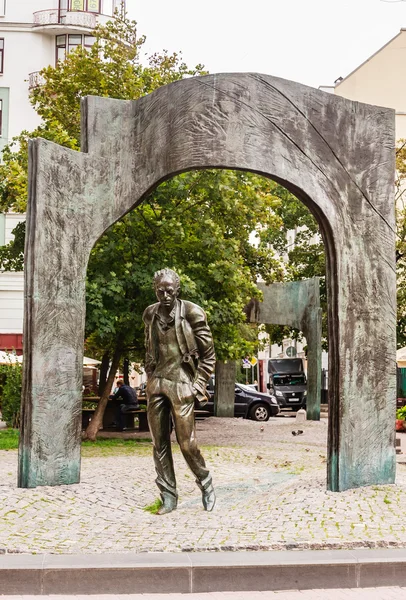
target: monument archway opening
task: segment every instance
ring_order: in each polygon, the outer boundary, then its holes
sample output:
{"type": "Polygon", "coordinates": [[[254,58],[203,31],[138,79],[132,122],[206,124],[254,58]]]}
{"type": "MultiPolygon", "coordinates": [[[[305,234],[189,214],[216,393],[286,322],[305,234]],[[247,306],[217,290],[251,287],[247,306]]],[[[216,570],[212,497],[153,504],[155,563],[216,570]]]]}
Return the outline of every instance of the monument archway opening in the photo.
{"type": "Polygon", "coordinates": [[[20,450],[19,486],[27,487],[78,482],[80,471],[80,448],[81,364],[84,327],[86,267],[92,246],[107,228],[139,203],[161,182],[178,173],[193,169],[218,168],[245,170],[266,176],[284,185],[308,206],[320,225],[327,256],[329,316],[329,376],[331,405],[329,425],[328,488],[337,491],[364,485],[394,482],[395,462],[393,418],[395,403],[395,239],[393,189],[395,147],[394,111],[352,102],[285,80],[259,74],[226,74],[187,79],[162,88],[135,102],[90,97],[83,101],[81,154],[40,139],[30,145],[30,186],[26,246],[26,292],[22,434],[20,450]]]}
{"type": "MultiPolygon", "coordinates": [[[[242,357],[257,355],[259,327],[247,324],[244,309],[250,299],[263,299],[258,280],[270,284],[270,303],[280,284],[272,284],[289,276],[288,270],[307,274],[325,275],[324,249],[318,233],[318,225],[304,205],[284,188],[267,178],[243,171],[201,170],[179,174],[163,182],[144,199],[142,203],[109,228],[97,242],[91,253],[87,274],[86,354],[91,355],[96,351],[112,364],[112,371],[116,371],[118,361],[129,355],[137,362],[144,362],[145,353],[142,315],[146,307],[157,301],[151,284],[155,271],[162,267],[174,268],[184,280],[182,298],[196,303],[205,309],[214,338],[217,357],[215,415],[232,417],[236,408],[238,416],[247,416],[248,405],[234,404],[235,362],[242,364],[242,357]],[[288,253],[295,248],[292,263],[288,264],[288,253]],[[294,244],[295,227],[301,229],[294,244]]],[[[321,327],[312,312],[319,305],[318,280],[311,286],[291,285],[287,293],[291,307],[285,317],[280,311],[275,321],[267,319],[267,323],[276,323],[295,326],[307,333],[310,367],[308,398],[309,419],[320,419],[320,392],[316,398],[314,381],[320,381],[321,363],[321,327]]],[[[111,411],[103,418],[109,384],[85,433],[94,440],[101,425],[112,421],[111,411]]],[[[266,392],[271,380],[263,372],[260,380],[262,392],[266,392]]],[[[292,402],[291,408],[301,408],[303,390],[292,402]]],[[[103,375],[99,393],[103,390],[108,371],[102,369],[103,375]]],[[[245,383],[247,371],[241,369],[240,383],[245,383]]],[[[286,306],[287,302],[275,296],[274,300],[286,306]]],[[[268,365],[261,362],[261,368],[268,373],[268,365]]]]}

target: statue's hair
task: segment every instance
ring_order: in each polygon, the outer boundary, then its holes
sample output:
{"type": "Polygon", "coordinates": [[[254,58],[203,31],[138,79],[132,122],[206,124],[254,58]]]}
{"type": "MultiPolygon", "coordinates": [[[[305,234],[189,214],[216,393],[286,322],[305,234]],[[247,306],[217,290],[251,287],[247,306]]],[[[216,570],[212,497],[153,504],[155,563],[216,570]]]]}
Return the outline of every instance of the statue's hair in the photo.
{"type": "Polygon", "coordinates": [[[167,268],[158,271],[154,273],[153,284],[155,288],[158,282],[158,281],[166,277],[167,277],[171,278],[174,282],[177,288],[180,288],[180,279],[177,273],[171,269],[167,268]]]}

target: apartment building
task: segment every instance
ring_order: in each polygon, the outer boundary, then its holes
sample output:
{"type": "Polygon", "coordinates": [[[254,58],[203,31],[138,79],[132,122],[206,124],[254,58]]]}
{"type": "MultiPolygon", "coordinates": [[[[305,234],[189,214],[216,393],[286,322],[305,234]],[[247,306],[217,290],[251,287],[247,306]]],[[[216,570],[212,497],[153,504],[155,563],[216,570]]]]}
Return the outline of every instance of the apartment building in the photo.
{"type": "Polygon", "coordinates": [[[345,77],[340,77],[335,81],[334,94],[353,100],[370,104],[392,108],[396,111],[396,139],[406,138],[406,28],[402,28],[400,32],[375,53],[345,77]]]}
{"type": "MultiPolygon", "coordinates": [[[[0,0],[0,151],[15,136],[25,129],[30,131],[40,124],[40,120],[29,101],[29,90],[41,83],[39,73],[41,69],[49,65],[55,65],[57,60],[63,60],[67,54],[79,46],[88,47],[94,43],[93,31],[98,23],[104,23],[112,17],[116,8],[120,8],[123,0],[0,0]]],[[[0,350],[15,348],[18,352],[22,351],[23,298],[23,273],[0,273],[0,350]]],[[[0,245],[7,243],[12,239],[12,231],[19,221],[25,218],[21,215],[3,214],[0,218],[0,245]]]]}

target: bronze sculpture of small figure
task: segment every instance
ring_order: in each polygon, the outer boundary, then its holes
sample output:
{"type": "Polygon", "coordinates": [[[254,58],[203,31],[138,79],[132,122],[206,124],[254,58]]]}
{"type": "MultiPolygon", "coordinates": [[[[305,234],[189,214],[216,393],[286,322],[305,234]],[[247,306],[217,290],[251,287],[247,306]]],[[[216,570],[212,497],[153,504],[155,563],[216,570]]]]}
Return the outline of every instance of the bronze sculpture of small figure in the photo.
{"type": "Polygon", "coordinates": [[[195,304],[178,298],[180,283],[179,277],[174,271],[166,268],[154,274],[154,287],[158,302],[146,308],[144,314],[146,354],[145,365],[148,380],[146,390],[148,406],[148,419],[153,442],[153,453],[157,477],[156,482],[160,492],[162,504],[157,514],[169,513],[176,508],[178,499],[171,447],[170,434],[170,420],[172,416],[178,443],[188,465],[196,477],[196,481],[202,492],[203,507],[208,511],[213,510],[216,499],[211,476],[196,443],[194,410],[195,400],[203,402],[206,398],[205,391],[207,381],[212,373],[215,365],[215,355],[212,335],[203,309],[195,304]]]}

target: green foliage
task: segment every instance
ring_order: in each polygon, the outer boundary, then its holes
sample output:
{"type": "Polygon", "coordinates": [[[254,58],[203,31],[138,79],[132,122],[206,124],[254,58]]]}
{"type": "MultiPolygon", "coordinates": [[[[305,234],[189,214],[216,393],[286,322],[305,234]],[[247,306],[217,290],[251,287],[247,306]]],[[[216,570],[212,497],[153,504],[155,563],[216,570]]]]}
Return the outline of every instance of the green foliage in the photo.
{"type": "Polygon", "coordinates": [[[86,49],[79,47],[73,52],[69,53],[65,61],[60,61],[55,67],[49,66],[42,70],[41,74],[45,81],[44,85],[34,88],[31,95],[32,104],[46,123],[54,122],[61,126],[72,139],[80,140],[80,99],[90,95],[130,100],[137,99],[164,85],[185,77],[203,73],[203,67],[199,64],[192,70],[183,62],[180,55],[176,53],[170,55],[165,51],[147,57],[147,66],[141,64],[140,56],[145,37],[137,37],[136,22],[130,20],[124,15],[117,14],[115,19],[97,27],[94,31],[95,42],[91,48],[86,49]]]}
{"type": "MultiPolygon", "coordinates": [[[[101,456],[110,456],[127,454],[138,455],[150,454],[151,438],[133,439],[108,439],[100,438],[94,442],[86,441],[82,441],[82,455],[90,457],[101,456]]],[[[13,450],[18,449],[19,439],[19,429],[7,429],[5,430],[0,430],[0,450],[13,450]]]]}
{"type": "Polygon", "coordinates": [[[396,419],[403,420],[405,420],[406,418],[406,406],[404,406],[396,410],[396,419]]]}
{"type": "Polygon", "coordinates": [[[396,205],[397,234],[396,253],[397,285],[397,342],[398,348],[406,346],[406,205],[405,201],[406,181],[406,140],[399,140],[398,147],[396,154],[396,167],[397,171],[396,188],[396,205]]]}
{"type": "MultiPolygon", "coordinates": [[[[257,328],[246,325],[243,307],[253,297],[261,297],[255,285],[259,277],[267,283],[324,274],[324,254],[321,243],[313,238],[319,229],[310,212],[283,187],[257,175],[238,172],[208,170],[181,174],[162,184],[137,208],[109,230],[92,251],[88,271],[87,286],[86,349],[100,358],[107,351],[111,356],[118,347],[131,358],[141,360],[143,353],[143,328],[141,318],[144,307],[155,301],[151,283],[154,271],[166,266],[176,269],[181,277],[183,297],[205,307],[215,339],[217,357],[221,360],[236,359],[256,353],[258,345],[257,328]],[[295,248],[287,246],[286,233],[293,228],[298,229],[295,248]],[[278,253],[286,257],[284,265],[278,253]]],[[[79,150],[80,128],[80,101],[84,96],[93,95],[122,99],[137,99],[168,83],[203,73],[201,64],[190,70],[178,54],[157,53],[140,62],[145,37],[137,36],[135,22],[128,20],[124,14],[117,14],[115,20],[95,29],[95,45],[88,49],[78,48],[55,66],[41,70],[44,84],[32,90],[31,101],[44,123],[32,133],[24,132],[5,150],[0,168],[0,206],[2,210],[25,211],[27,196],[27,151],[29,139],[40,136],[74,150],[79,150]]],[[[24,228],[16,229],[16,240],[0,252],[0,266],[4,269],[22,268],[24,228]]]]}
{"type": "MultiPolygon", "coordinates": [[[[143,36],[137,38],[135,22],[128,19],[124,14],[116,13],[116,19],[94,29],[95,44],[89,49],[78,48],[55,66],[46,67],[40,72],[45,84],[31,90],[31,102],[44,122],[32,132],[24,131],[4,149],[0,169],[0,212],[26,213],[28,180],[28,143],[30,139],[40,137],[74,150],[80,150],[80,98],[90,95],[123,99],[137,99],[161,86],[186,77],[205,73],[201,64],[192,69],[183,62],[180,54],[156,53],[146,59],[147,65],[141,64],[142,47],[145,41],[143,36]]],[[[24,243],[16,242],[3,247],[0,256],[0,270],[20,270],[23,260],[24,243]]]]}
{"type": "Polygon", "coordinates": [[[54,121],[51,121],[38,127],[32,132],[23,131],[20,135],[14,138],[11,143],[4,148],[2,156],[2,162],[0,165],[0,211],[3,212],[11,211],[15,213],[22,213],[26,212],[27,205],[28,183],[28,148],[29,140],[38,137],[46,139],[74,150],[79,150],[79,143],[74,139],[70,137],[60,124],[54,121]]]}
{"type": "Polygon", "coordinates": [[[0,394],[0,409],[3,419],[9,427],[18,428],[20,419],[21,392],[22,386],[22,365],[18,363],[16,364],[4,365],[0,365],[0,385],[1,389],[0,394]]]}
{"type": "Polygon", "coordinates": [[[5,430],[0,430],[0,450],[14,450],[18,449],[19,441],[19,431],[16,429],[9,429],[5,430]]]}
{"type": "MultiPolygon", "coordinates": [[[[285,281],[292,281],[316,277],[320,277],[320,299],[323,312],[323,347],[327,350],[327,313],[326,264],[324,246],[321,239],[317,222],[307,207],[287,190],[276,183],[273,191],[275,199],[274,211],[282,225],[279,229],[268,229],[265,233],[265,238],[285,259],[285,281]],[[295,231],[294,242],[291,241],[291,231],[295,231]]],[[[266,331],[270,337],[271,343],[281,344],[284,338],[301,339],[303,335],[299,331],[286,326],[272,325],[266,325],[266,331]]]]}
{"type": "Polygon", "coordinates": [[[221,360],[236,359],[255,352],[258,344],[257,329],[247,325],[243,308],[252,297],[260,297],[256,284],[258,277],[269,282],[283,279],[283,267],[273,251],[262,242],[263,228],[280,227],[281,223],[272,210],[274,200],[272,189],[275,184],[267,179],[243,172],[207,170],[182,174],[160,185],[142,204],[113,226],[99,241],[92,251],[88,269],[87,300],[87,329],[88,343],[105,348],[113,348],[119,338],[122,347],[133,352],[133,357],[141,359],[144,352],[142,313],[146,306],[156,301],[152,286],[153,272],[166,266],[173,268],[181,275],[182,297],[199,304],[206,310],[215,340],[217,358],[221,360]],[[253,231],[257,237],[258,248],[249,242],[253,231]]]}
{"type": "Polygon", "coordinates": [[[162,503],[161,499],[156,499],[153,503],[149,505],[144,507],[143,510],[152,514],[157,514],[162,505],[162,503]]]}
{"type": "Polygon", "coordinates": [[[25,223],[24,221],[17,224],[12,233],[14,236],[13,240],[8,244],[0,247],[0,270],[5,271],[14,271],[18,272],[23,271],[24,259],[25,229],[25,223]]]}

